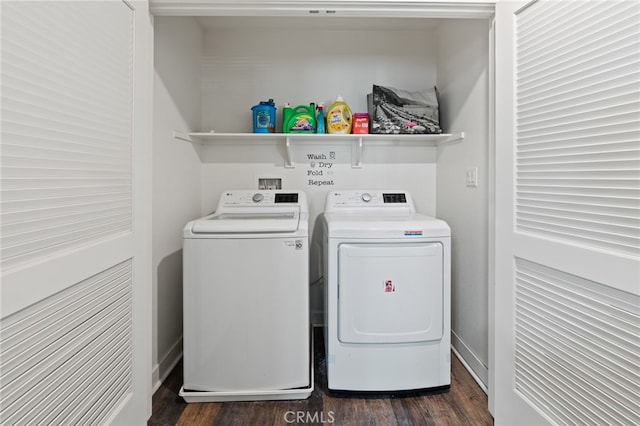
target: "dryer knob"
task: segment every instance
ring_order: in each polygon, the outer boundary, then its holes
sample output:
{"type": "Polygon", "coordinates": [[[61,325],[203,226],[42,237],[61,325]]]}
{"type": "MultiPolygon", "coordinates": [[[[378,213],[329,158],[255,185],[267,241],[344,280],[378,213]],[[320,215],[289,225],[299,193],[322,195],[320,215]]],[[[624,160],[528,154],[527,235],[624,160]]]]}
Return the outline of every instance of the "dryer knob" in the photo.
{"type": "Polygon", "coordinates": [[[361,197],[364,202],[370,202],[372,199],[372,197],[370,193],[366,193],[362,194],[362,197],[361,197]]]}
{"type": "Polygon", "coordinates": [[[252,200],[257,203],[260,202],[264,199],[264,197],[261,193],[257,193],[253,195],[252,200]]]}

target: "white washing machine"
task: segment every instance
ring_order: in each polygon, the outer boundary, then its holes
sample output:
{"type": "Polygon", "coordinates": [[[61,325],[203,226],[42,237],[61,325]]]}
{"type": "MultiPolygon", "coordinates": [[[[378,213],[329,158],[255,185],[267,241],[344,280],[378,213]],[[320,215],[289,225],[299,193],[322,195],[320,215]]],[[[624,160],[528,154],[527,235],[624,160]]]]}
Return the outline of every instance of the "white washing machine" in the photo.
{"type": "Polygon", "coordinates": [[[179,394],[188,402],[294,399],[308,398],[313,390],[310,353],[308,215],[307,201],[304,193],[280,190],[272,191],[239,190],[223,192],[214,214],[188,223],[184,230],[183,264],[184,354],[184,384],[179,394]]]}
{"type": "Polygon", "coordinates": [[[328,388],[334,391],[355,391],[392,392],[430,390],[446,390],[450,385],[450,229],[444,221],[417,213],[409,193],[401,191],[333,191],[327,195],[324,218],[325,250],[325,298],[326,320],[325,338],[328,388]]]}

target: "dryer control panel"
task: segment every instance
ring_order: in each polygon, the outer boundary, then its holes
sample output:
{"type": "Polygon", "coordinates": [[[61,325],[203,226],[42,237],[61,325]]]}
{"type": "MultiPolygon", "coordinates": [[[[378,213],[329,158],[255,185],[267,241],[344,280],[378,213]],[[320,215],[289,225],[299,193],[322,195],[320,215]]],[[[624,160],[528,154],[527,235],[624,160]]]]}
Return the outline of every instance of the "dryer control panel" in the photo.
{"type": "Polygon", "coordinates": [[[383,212],[398,211],[415,212],[413,201],[409,193],[405,191],[367,190],[345,190],[330,192],[327,197],[325,212],[330,212],[350,210],[365,211],[374,210],[383,212]]]}

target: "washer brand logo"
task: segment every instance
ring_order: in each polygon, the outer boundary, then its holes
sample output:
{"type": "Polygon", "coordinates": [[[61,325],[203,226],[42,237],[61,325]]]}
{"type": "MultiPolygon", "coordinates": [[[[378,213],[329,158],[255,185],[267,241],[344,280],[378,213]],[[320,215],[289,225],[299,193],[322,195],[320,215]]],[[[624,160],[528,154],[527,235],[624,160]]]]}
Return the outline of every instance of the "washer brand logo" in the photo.
{"type": "Polygon", "coordinates": [[[404,231],[404,233],[405,236],[421,236],[423,235],[423,231],[421,230],[408,230],[404,231]]]}
{"type": "Polygon", "coordinates": [[[304,245],[303,240],[288,240],[284,241],[285,246],[294,248],[297,250],[302,250],[304,245]]]}

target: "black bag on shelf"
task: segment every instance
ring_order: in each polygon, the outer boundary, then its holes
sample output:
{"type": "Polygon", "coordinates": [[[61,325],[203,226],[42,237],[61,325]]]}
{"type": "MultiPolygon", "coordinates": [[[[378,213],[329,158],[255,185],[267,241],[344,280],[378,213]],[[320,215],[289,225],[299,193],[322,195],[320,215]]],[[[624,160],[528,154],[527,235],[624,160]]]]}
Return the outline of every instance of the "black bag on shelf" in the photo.
{"type": "Polygon", "coordinates": [[[368,95],[368,104],[370,120],[370,133],[379,134],[437,134],[442,133],[439,121],[438,93],[436,87],[415,92],[411,92],[377,85],[373,85],[373,93],[368,95]]]}

